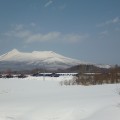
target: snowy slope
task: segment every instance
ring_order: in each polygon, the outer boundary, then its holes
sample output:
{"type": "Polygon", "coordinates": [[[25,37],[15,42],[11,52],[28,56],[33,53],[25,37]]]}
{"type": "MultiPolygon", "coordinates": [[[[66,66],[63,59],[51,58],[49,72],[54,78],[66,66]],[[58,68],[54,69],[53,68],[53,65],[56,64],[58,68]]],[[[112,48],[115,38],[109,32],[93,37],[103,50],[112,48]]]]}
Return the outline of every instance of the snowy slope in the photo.
{"type": "Polygon", "coordinates": [[[66,60],[70,60],[74,62],[81,62],[79,61],[65,57],[61,55],[54,53],[56,52],[48,51],[40,51],[42,52],[36,51],[31,52],[33,53],[26,53],[17,51],[19,50],[14,49],[13,50],[1,56],[0,57],[0,61],[21,61],[19,62],[26,61],[33,61],[31,60],[35,61],[40,60],[44,60],[48,59],[48,62],[53,61],[57,61],[55,60],[63,62],[69,62],[66,60]],[[51,60],[52,59],[54,60],[51,60]]]}
{"type": "Polygon", "coordinates": [[[0,120],[120,120],[120,97],[118,94],[118,88],[120,88],[120,84],[110,85],[106,85],[86,86],[61,86],[59,83],[60,80],[73,79],[65,77],[53,78],[46,77],[44,81],[42,77],[36,77],[38,78],[31,77],[27,77],[29,78],[21,79],[23,80],[15,78],[7,79],[0,79],[0,120]]]}
{"type": "MultiPolygon", "coordinates": [[[[44,67],[48,69],[62,69],[71,67],[76,65],[83,64],[90,64],[92,63],[83,62],[79,60],[74,59],[63,56],[52,51],[34,51],[30,53],[21,52],[15,49],[13,49],[13,50],[5,54],[0,56],[0,68],[4,70],[4,69],[8,69],[9,68],[14,70],[31,69],[38,68],[42,68],[44,67]]],[[[107,65],[102,65],[92,64],[94,65],[101,68],[108,68],[111,66],[107,65]]]]}
{"type": "MultiPolygon", "coordinates": [[[[31,53],[26,53],[17,51],[19,50],[13,49],[13,50],[1,56],[0,57],[0,63],[1,61],[3,65],[8,64],[9,67],[10,63],[13,67],[14,65],[14,63],[18,65],[19,63],[21,66],[23,62],[24,64],[24,66],[30,67],[43,66],[43,64],[44,64],[46,68],[67,68],[75,65],[82,64],[86,64],[88,63],[82,62],[79,60],[72,59],[61,55],[56,53],[52,51],[34,51],[31,53]],[[4,61],[5,63],[5,64],[3,63],[4,61]]],[[[16,67],[19,68],[19,66],[16,67]]]]}

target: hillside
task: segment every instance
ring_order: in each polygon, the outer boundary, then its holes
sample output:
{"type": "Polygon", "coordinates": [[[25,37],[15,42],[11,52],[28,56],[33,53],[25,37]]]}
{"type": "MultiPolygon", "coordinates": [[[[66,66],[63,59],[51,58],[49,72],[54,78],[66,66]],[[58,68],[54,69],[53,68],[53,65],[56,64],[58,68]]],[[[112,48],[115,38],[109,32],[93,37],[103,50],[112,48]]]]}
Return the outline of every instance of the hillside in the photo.
{"type": "MultiPolygon", "coordinates": [[[[2,70],[0,71],[9,69],[14,70],[30,70],[38,68],[39,69],[41,68],[50,70],[65,69],[69,68],[73,66],[80,65],[91,65],[91,63],[89,63],[82,61],[74,59],[67,57],[64,56],[56,53],[52,51],[34,51],[30,53],[22,52],[19,51],[15,49],[13,49],[13,50],[0,56],[0,70],[2,70]]],[[[111,66],[107,65],[102,65],[92,64],[94,65],[101,68],[108,68],[111,66]]]]}

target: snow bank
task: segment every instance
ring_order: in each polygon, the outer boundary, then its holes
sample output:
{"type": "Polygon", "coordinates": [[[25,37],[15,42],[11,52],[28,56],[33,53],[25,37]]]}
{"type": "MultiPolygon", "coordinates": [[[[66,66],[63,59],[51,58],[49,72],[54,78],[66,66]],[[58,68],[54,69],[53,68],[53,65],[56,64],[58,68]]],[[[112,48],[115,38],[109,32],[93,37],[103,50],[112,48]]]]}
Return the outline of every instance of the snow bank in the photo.
{"type": "Polygon", "coordinates": [[[85,86],[61,86],[59,83],[60,80],[72,79],[69,77],[70,78],[64,77],[59,78],[39,77],[27,77],[29,78],[20,79],[16,78],[6,79],[0,79],[0,120],[120,120],[120,97],[117,92],[118,87],[119,89],[119,84],[115,85],[107,85],[85,86]]]}

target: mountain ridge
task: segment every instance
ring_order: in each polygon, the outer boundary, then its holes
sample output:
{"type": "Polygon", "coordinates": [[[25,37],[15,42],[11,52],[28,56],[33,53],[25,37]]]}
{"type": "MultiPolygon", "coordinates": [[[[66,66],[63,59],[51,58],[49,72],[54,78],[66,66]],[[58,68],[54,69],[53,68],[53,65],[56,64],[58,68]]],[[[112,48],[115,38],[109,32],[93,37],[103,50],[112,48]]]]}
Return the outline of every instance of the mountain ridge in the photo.
{"type": "MultiPolygon", "coordinates": [[[[16,49],[14,49],[0,56],[0,66],[1,70],[2,68],[6,69],[10,68],[8,69],[19,69],[17,70],[21,69],[25,69],[28,68],[26,69],[42,68],[44,67],[48,69],[65,69],[76,65],[83,64],[88,64],[88,65],[92,63],[82,62],[84,61],[82,61],[67,57],[64,56],[56,53],[52,51],[34,51],[30,53],[28,52],[21,52],[16,49]]],[[[98,67],[110,67],[108,66],[98,65],[100,66],[98,67]]]]}

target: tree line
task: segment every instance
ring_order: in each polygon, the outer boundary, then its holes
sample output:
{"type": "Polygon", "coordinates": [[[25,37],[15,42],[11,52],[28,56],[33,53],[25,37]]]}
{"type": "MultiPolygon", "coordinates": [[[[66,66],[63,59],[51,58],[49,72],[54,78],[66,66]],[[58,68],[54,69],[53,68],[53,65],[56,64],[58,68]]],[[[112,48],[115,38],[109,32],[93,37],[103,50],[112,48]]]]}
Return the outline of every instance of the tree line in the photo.
{"type": "Polygon", "coordinates": [[[86,69],[84,65],[84,68],[82,65],[82,69],[79,70],[79,71],[78,75],[71,80],[69,80],[61,81],[60,84],[63,85],[63,84],[66,85],[90,85],[105,84],[109,84],[120,83],[120,66],[119,66],[115,65],[117,66],[107,69],[103,69],[105,70],[98,69],[92,73],[88,73],[84,72],[85,69],[86,69]],[[82,70],[83,69],[84,69],[83,71],[82,70]]]}

